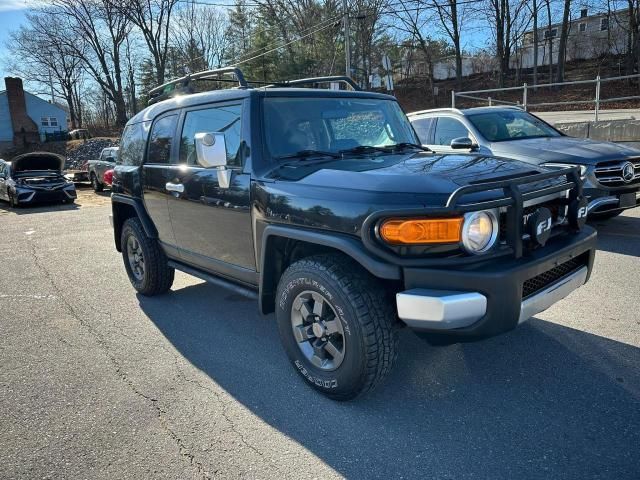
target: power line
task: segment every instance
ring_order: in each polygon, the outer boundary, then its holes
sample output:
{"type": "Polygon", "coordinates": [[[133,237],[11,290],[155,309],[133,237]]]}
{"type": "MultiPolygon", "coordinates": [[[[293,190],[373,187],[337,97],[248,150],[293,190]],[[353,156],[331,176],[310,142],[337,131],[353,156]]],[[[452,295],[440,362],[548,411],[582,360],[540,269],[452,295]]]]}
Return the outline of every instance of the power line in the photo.
{"type": "Polygon", "coordinates": [[[248,3],[236,4],[237,3],[231,4],[209,3],[201,0],[177,0],[178,3],[192,4],[201,6],[224,7],[228,8],[235,7],[257,7],[262,4],[253,2],[248,3]]]}
{"type": "MultiPolygon", "coordinates": [[[[273,52],[281,49],[292,44],[310,36],[318,32],[333,26],[330,22],[329,24],[315,29],[305,35],[300,36],[288,42],[273,48],[262,53],[238,62],[231,63],[235,66],[243,64],[255,59],[259,58],[273,52]]],[[[328,23],[326,21],[320,23],[328,23]]]]}
{"type": "MultiPolygon", "coordinates": [[[[343,16],[341,13],[340,15],[330,18],[304,30],[299,33],[309,32],[283,44],[267,49],[272,45],[276,45],[276,42],[251,52],[245,53],[239,56],[238,60],[230,63],[235,66],[243,64],[256,59],[300,41],[318,32],[326,29],[343,16]],[[242,58],[266,49],[268,50],[245,59],[242,58]]],[[[432,10],[440,8],[447,8],[450,4],[438,4],[434,3],[418,7],[377,11],[379,15],[385,15],[412,12],[410,11],[432,10]]],[[[200,5],[226,7],[235,6],[259,7],[264,5],[259,3],[247,4],[240,4],[228,5],[207,3],[199,0],[177,0],[180,2],[190,3],[200,5]]],[[[462,0],[455,2],[457,6],[461,5],[482,3],[486,0],[462,0]]],[[[400,5],[407,5],[403,2],[394,2],[380,8],[394,7],[400,5]]],[[[375,7],[358,11],[356,15],[362,15],[362,12],[373,11],[377,10],[375,7]]]]}

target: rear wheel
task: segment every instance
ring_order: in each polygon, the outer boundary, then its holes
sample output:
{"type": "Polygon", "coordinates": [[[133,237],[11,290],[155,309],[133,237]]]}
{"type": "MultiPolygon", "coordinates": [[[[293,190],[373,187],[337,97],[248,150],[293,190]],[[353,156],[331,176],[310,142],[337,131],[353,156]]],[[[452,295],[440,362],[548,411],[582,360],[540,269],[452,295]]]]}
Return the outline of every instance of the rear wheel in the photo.
{"type": "Polygon", "coordinates": [[[397,330],[395,326],[395,313],[382,285],[373,277],[352,260],[339,254],[327,254],[306,258],[291,265],[282,276],[278,285],[276,314],[281,339],[287,354],[297,372],[315,389],[335,400],[350,400],[371,390],[383,380],[391,370],[397,354],[397,330]]]}
{"type": "Polygon", "coordinates": [[[104,188],[104,187],[99,181],[95,173],[91,173],[91,180],[92,186],[95,192],[102,192],[104,188]]]}
{"type": "Polygon", "coordinates": [[[156,240],[147,236],[138,218],[129,218],[123,225],[121,237],[122,254],[127,273],[132,284],[139,293],[146,296],[152,296],[164,293],[170,289],[174,279],[175,270],[168,266],[167,258],[156,240]]]}

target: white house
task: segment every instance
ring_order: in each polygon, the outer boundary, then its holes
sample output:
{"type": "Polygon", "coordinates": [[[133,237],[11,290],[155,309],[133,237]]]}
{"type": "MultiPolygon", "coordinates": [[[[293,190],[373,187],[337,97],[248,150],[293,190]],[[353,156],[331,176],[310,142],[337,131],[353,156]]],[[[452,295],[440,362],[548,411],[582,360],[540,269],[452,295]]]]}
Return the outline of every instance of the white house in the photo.
{"type": "MultiPolygon", "coordinates": [[[[628,22],[628,14],[626,10],[620,10],[608,13],[599,13],[589,16],[586,8],[581,10],[580,18],[570,20],[567,42],[566,61],[592,59],[608,54],[617,55],[626,53],[627,45],[627,34],[625,29],[628,22]]],[[[562,24],[552,24],[550,30],[548,25],[541,25],[538,29],[538,65],[548,65],[550,55],[552,64],[556,64],[558,59],[559,40],[562,24]]],[[[511,68],[532,68],[534,64],[534,33],[532,29],[524,34],[522,46],[515,56],[511,60],[511,68]]]]}

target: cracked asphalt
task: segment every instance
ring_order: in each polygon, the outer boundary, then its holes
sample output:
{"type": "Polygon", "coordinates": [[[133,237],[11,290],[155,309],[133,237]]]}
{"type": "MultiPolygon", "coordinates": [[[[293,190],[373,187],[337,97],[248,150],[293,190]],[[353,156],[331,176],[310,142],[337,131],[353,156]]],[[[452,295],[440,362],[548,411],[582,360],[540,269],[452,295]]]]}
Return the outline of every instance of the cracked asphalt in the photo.
{"type": "Polygon", "coordinates": [[[52,206],[12,211],[0,204],[0,479],[65,478],[201,479],[212,478],[513,478],[640,479],[640,210],[596,225],[600,231],[599,249],[592,281],[563,301],[509,334],[474,344],[432,347],[403,330],[398,365],[384,386],[365,399],[345,404],[328,401],[310,390],[291,368],[280,345],[273,316],[261,317],[254,302],[178,272],[171,293],[151,299],[137,296],[127,279],[119,254],[114,249],[108,219],[109,198],[81,190],[78,206],[52,206]]]}

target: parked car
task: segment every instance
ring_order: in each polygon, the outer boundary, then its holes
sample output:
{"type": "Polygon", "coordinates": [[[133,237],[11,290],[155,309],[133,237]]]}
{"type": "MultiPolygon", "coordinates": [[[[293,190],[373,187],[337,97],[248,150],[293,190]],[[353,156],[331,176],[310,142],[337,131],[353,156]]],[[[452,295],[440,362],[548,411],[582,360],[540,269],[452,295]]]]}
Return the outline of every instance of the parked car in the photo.
{"type": "Polygon", "coordinates": [[[87,170],[66,170],[64,173],[65,178],[75,183],[87,182],[89,180],[87,170]]]}
{"type": "Polygon", "coordinates": [[[71,130],[68,134],[70,139],[74,140],[75,139],[89,139],[92,137],[87,129],[76,129],[75,130],[71,130]]]}
{"type": "MultiPolygon", "coordinates": [[[[253,90],[238,69],[229,68],[182,78],[157,88],[165,95],[183,94],[151,105],[131,119],[124,128],[111,196],[115,247],[120,252],[131,283],[140,294],[150,296],[169,291],[176,269],[256,298],[263,314],[275,312],[281,340],[293,367],[309,385],[333,399],[347,400],[369,391],[388,374],[396,357],[398,327],[407,326],[433,343],[469,342],[504,333],[550,306],[588,281],[596,249],[596,231],[586,224],[586,205],[577,167],[552,171],[516,161],[460,153],[436,154],[419,145],[415,132],[393,96],[360,91],[348,77],[308,79],[253,90]],[[189,94],[189,82],[233,73],[241,88],[189,94]],[[331,81],[349,83],[355,91],[292,87],[331,81]]],[[[262,365],[252,365],[257,376],[262,365]]]]}
{"type": "Polygon", "coordinates": [[[10,163],[0,159],[0,198],[9,202],[11,207],[15,207],[43,202],[54,202],[73,203],[77,197],[74,183],[65,178],[63,171],[65,160],[62,156],[47,152],[35,152],[16,156],[10,163]]]}
{"type": "Polygon", "coordinates": [[[87,167],[90,181],[91,181],[94,191],[99,192],[103,190],[105,186],[103,180],[105,172],[114,168],[118,152],[118,147],[107,147],[102,150],[98,159],[96,160],[89,160],[87,163],[87,167]]]}
{"type": "Polygon", "coordinates": [[[471,151],[486,155],[497,155],[551,168],[560,169],[577,165],[585,182],[584,191],[589,200],[588,211],[601,217],[611,217],[640,204],[640,150],[611,142],[569,137],[537,117],[517,107],[481,107],[461,110],[448,108],[415,112],[408,115],[422,143],[437,152],[471,151]]]}

